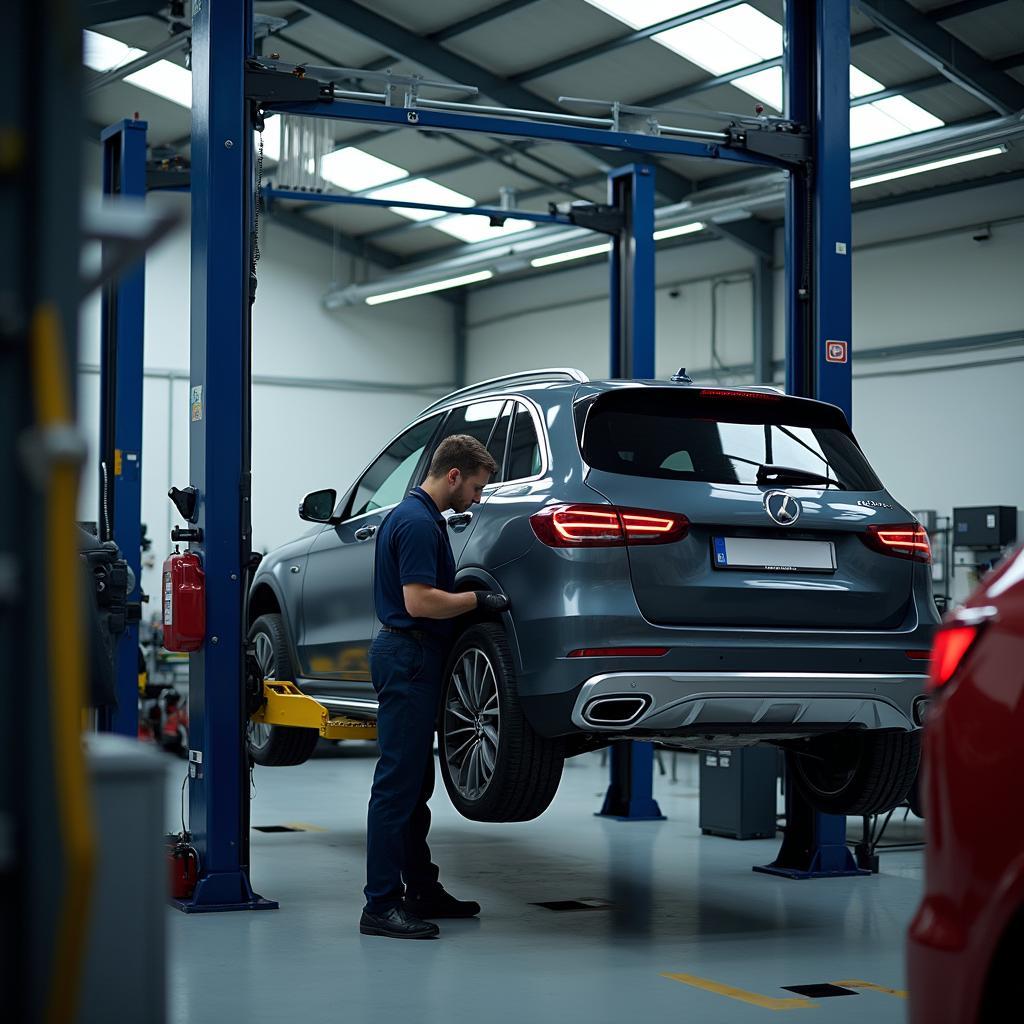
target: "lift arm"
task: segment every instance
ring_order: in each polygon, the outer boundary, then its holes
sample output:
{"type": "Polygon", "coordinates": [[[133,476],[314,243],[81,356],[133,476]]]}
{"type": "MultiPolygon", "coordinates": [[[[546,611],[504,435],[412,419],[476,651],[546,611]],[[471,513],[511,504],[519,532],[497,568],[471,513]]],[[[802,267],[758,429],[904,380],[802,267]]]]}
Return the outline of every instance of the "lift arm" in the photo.
{"type": "Polygon", "coordinates": [[[300,691],[294,683],[289,681],[265,680],[263,686],[263,702],[260,707],[251,717],[252,722],[282,726],[314,729],[326,740],[376,740],[377,730],[374,722],[341,716],[332,716],[326,707],[300,691]]]}

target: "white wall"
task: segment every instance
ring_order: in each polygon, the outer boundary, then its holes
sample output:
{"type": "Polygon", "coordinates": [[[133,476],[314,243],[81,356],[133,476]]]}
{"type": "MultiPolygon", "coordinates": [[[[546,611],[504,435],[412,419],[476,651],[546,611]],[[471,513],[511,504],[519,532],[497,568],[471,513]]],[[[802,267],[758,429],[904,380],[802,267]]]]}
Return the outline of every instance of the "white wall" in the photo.
{"type": "MultiPolygon", "coordinates": [[[[1018,450],[1024,427],[1024,222],[999,223],[1024,216],[1024,202],[1017,186],[1012,184],[855,214],[852,253],[853,284],[854,426],[862,445],[891,492],[911,509],[933,508],[946,515],[957,505],[1010,504],[1024,510],[1024,459],[1018,450]],[[892,346],[1011,331],[1021,332],[1021,345],[941,355],[929,353],[916,358],[869,360],[862,355],[892,346]],[[974,241],[979,225],[993,224],[988,241],[974,241]]],[[[469,305],[469,380],[528,368],[555,365],[576,365],[595,378],[608,374],[607,267],[602,264],[474,290],[469,305]]],[[[750,272],[751,258],[729,242],[712,242],[658,251],[656,279],[656,374],[665,378],[681,365],[704,372],[710,367],[711,279],[741,279],[750,272]]],[[[719,287],[717,336],[720,358],[726,365],[752,362],[752,295],[749,279],[719,287]]],[[[784,357],[782,240],[777,238],[775,358],[784,357]]],[[[721,382],[743,383],[750,378],[725,374],[721,382]]]]}
{"type": "MultiPolygon", "coordinates": [[[[320,487],[345,488],[387,441],[433,399],[429,384],[449,385],[454,376],[453,321],[450,304],[431,296],[375,308],[360,307],[327,313],[319,301],[330,280],[331,254],[329,247],[296,234],[271,221],[265,224],[253,329],[253,537],[256,550],[266,550],[298,535],[304,527],[295,513],[301,494],[320,487]],[[394,384],[394,390],[368,392],[339,381],[394,384]]],[[[188,196],[152,195],[147,202],[173,205],[181,211],[185,223],[147,257],[143,461],[143,518],[155,543],[151,555],[157,571],[170,548],[168,530],[181,522],[166,496],[169,486],[188,484],[189,267],[188,196]]],[[[79,518],[96,521],[98,496],[99,376],[91,370],[99,362],[99,301],[95,298],[83,307],[80,324],[79,422],[91,450],[79,500],[79,518]]],[[[160,595],[154,569],[144,572],[143,584],[153,601],[147,612],[154,611],[160,595]]]]}

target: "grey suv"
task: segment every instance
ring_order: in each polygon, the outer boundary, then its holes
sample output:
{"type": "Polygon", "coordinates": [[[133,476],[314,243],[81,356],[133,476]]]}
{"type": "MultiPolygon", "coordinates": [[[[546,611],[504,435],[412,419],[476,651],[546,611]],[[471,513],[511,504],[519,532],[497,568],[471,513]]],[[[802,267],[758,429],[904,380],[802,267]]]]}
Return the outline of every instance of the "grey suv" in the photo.
{"type": "MultiPolygon", "coordinates": [[[[461,587],[507,593],[512,610],[499,616],[471,615],[461,621],[446,672],[438,721],[441,770],[451,799],[462,815],[475,820],[526,820],[543,813],[556,792],[565,758],[624,739],[648,739],[673,748],[734,747],[767,742],[786,749],[794,783],[815,808],[828,813],[863,814],[889,809],[903,799],[916,775],[927,655],[937,616],[931,594],[929,538],[913,517],[882,488],[838,408],[763,388],[728,388],[659,381],[590,381],[577,370],[544,370],[475,384],[436,402],[389,444],[339,500],[333,489],[307,494],[299,513],[316,528],[264,558],[253,581],[247,616],[265,676],[292,680],[330,709],[365,718],[376,714],[366,654],[378,627],[371,598],[375,535],[387,513],[424,475],[434,448],[448,434],[469,433],[486,444],[500,467],[478,507],[447,518],[461,587]]],[[[251,725],[248,746],[258,764],[294,764],[309,757],[317,737],[307,730],[251,725]]]]}

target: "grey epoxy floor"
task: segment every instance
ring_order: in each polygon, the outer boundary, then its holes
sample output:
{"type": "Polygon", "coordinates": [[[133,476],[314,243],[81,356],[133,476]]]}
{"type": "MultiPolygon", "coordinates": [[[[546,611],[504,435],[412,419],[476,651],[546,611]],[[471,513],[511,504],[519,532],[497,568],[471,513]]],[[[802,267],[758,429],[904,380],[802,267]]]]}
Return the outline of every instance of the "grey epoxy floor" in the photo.
{"type": "MultiPolygon", "coordinates": [[[[594,818],[607,778],[596,754],[570,761],[554,805],[535,823],[484,826],[458,817],[441,786],[433,799],[432,845],[444,884],[458,896],[477,899],[485,908],[479,920],[443,923],[438,941],[406,942],[359,936],[366,799],[374,762],[369,751],[354,749],[289,769],[257,769],[253,825],[300,823],[318,830],[252,835],[252,877],[256,890],[281,902],[279,911],[187,916],[168,910],[170,1020],[192,1024],[245,1022],[397,1021],[491,1024],[558,1021],[619,1022],[640,1018],[708,1022],[757,1021],[779,1011],[743,998],[798,999],[781,987],[855,980],[898,991],[904,987],[903,939],[921,889],[921,853],[886,852],[878,877],[795,882],[753,873],[750,865],[772,861],[778,843],[701,837],[697,824],[696,758],[679,756],[679,782],[656,777],[655,790],[667,822],[625,823],[594,818]],[[531,904],[540,901],[586,898],[610,901],[604,910],[554,912],[531,904]],[[741,991],[732,995],[666,978],[675,973],[741,991]]],[[[801,1001],[799,1020],[904,1021],[906,1001],[884,991],[863,988],[855,995],[801,1001]]]]}

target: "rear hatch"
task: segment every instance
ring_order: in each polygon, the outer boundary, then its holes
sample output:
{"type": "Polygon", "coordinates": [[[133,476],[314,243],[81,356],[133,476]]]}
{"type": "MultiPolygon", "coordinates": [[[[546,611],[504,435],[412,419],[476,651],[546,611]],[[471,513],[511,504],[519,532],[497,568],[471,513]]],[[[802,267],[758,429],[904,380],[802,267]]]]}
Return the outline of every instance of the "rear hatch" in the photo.
{"type": "Polygon", "coordinates": [[[650,622],[672,626],[716,626],[833,629],[894,629],[904,622],[912,598],[913,562],[906,550],[894,554],[870,529],[911,523],[913,518],[887,495],[857,444],[842,413],[833,406],[773,393],[641,386],[603,393],[577,405],[576,421],[589,487],[618,507],[659,511],[687,517],[686,535],[669,543],[629,544],[631,581],[640,610],[650,622]]]}

